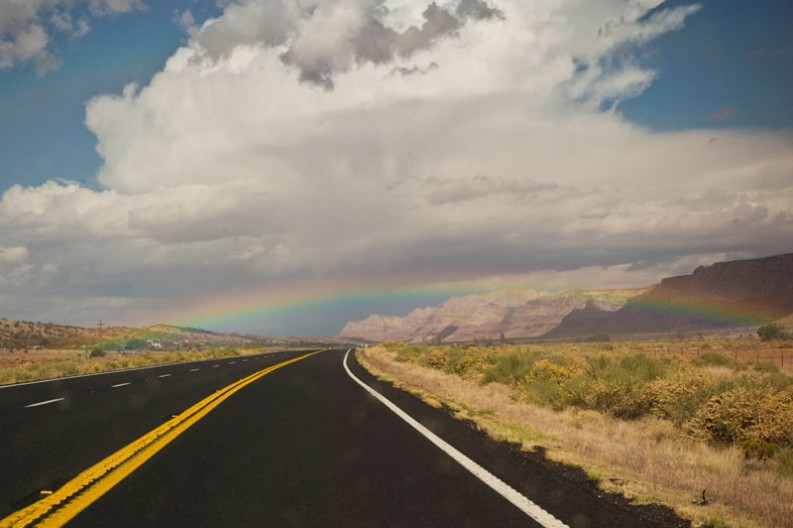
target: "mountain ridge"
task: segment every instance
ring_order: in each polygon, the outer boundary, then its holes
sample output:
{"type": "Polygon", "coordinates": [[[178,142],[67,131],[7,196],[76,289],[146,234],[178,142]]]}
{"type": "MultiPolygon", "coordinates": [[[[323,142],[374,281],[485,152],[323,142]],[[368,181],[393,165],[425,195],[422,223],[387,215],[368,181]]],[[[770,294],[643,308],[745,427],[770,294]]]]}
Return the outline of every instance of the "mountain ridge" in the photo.
{"type": "Polygon", "coordinates": [[[453,297],[437,306],[416,309],[404,317],[373,315],[362,320],[347,322],[339,336],[346,338],[359,338],[374,341],[398,340],[415,342],[428,340],[465,341],[477,339],[556,338],[579,337],[597,334],[620,335],[745,327],[779,319],[790,320],[793,315],[793,253],[767,257],[720,262],[696,268],[691,274],[667,277],[650,287],[630,290],[568,290],[552,293],[512,288],[461,297],[453,297]]]}
{"type": "Polygon", "coordinates": [[[417,308],[404,317],[374,314],[360,321],[349,321],[338,336],[345,338],[359,338],[374,341],[400,340],[416,342],[437,339],[452,341],[482,339],[537,337],[557,326],[565,315],[589,302],[594,303],[604,310],[617,310],[630,298],[645,292],[644,288],[621,290],[565,290],[553,293],[536,291],[531,289],[509,288],[481,294],[453,297],[435,307],[417,308]]]}
{"type": "Polygon", "coordinates": [[[593,332],[615,334],[704,330],[754,325],[789,317],[793,312],[793,253],[767,257],[721,262],[696,268],[691,274],[665,278],[645,293],[630,300],[625,306],[613,313],[605,313],[591,306],[576,310],[567,315],[559,326],[547,333],[544,337],[568,337],[581,336],[593,332]]]}

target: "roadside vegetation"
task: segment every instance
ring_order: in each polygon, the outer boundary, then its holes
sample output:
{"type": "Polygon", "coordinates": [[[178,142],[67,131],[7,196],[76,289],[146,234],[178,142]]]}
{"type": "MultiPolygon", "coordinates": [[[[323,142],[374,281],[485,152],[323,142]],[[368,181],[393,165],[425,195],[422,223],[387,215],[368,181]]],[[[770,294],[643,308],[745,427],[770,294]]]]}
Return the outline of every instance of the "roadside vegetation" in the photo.
{"type": "Polygon", "coordinates": [[[793,340],[793,330],[784,325],[774,322],[770,322],[759,327],[757,331],[758,335],[763,341],[786,340],[786,341],[793,340]]]}
{"type": "MultiPolygon", "coordinates": [[[[420,393],[431,402],[444,403],[497,438],[520,443],[527,449],[542,445],[554,459],[582,466],[604,489],[618,491],[641,500],[667,503],[700,526],[738,526],[793,527],[793,378],[771,362],[746,362],[746,342],[712,341],[697,344],[697,355],[686,355],[680,343],[595,343],[482,346],[421,346],[395,342],[359,351],[360,360],[371,370],[420,393]]],[[[781,351],[779,364],[785,365],[785,348],[772,348],[772,355],[781,351]]],[[[785,371],[793,360],[789,354],[785,371]]]]}
{"type": "Polygon", "coordinates": [[[217,349],[159,352],[105,352],[99,349],[93,349],[85,352],[74,350],[48,350],[32,351],[28,353],[0,354],[0,385],[70,376],[96,373],[174,363],[232,357],[249,354],[266,352],[262,348],[242,349],[221,348],[217,349]]]}

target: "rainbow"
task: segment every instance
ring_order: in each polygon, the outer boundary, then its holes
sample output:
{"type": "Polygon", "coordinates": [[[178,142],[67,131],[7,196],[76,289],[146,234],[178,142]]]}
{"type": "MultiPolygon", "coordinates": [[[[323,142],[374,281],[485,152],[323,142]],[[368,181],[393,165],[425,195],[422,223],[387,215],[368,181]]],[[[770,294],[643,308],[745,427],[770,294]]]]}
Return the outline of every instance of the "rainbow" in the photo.
{"type": "MultiPolygon", "coordinates": [[[[329,313],[336,310],[343,313],[375,306],[434,306],[454,296],[486,293],[494,289],[481,286],[475,287],[461,282],[369,288],[355,287],[333,289],[314,285],[276,291],[266,290],[233,293],[197,299],[170,311],[156,314],[157,321],[179,326],[221,331],[233,331],[240,328],[257,328],[293,316],[296,320],[303,314],[329,313]]],[[[651,292],[631,298],[623,311],[636,318],[637,331],[641,333],[640,325],[665,320],[672,326],[700,323],[716,326],[749,326],[784,316],[771,307],[761,305],[721,301],[699,297],[659,296],[651,292]]],[[[549,289],[548,293],[559,290],[549,289]]]]}
{"type": "Polygon", "coordinates": [[[189,305],[155,315],[162,322],[176,326],[209,329],[225,329],[246,326],[276,318],[307,312],[404,302],[417,305],[435,305],[452,296],[482,293],[483,289],[444,285],[423,285],[382,288],[332,290],[313,287],[307,287],[284,291],[265,291],[239,292],[193,300],[189,305]]]}
{"type": "Polygon", "coordinates": [[[632,298],[626,306],[626,311],[645,314],[650,316],[656,315],[708,323],[719,326],[748,326],[775,319],[785,314],[780,312],[772,307],[756,303],[744,303],[691,296],[669,298],[671,297],[659,298],[651,293],[632,298]]]}

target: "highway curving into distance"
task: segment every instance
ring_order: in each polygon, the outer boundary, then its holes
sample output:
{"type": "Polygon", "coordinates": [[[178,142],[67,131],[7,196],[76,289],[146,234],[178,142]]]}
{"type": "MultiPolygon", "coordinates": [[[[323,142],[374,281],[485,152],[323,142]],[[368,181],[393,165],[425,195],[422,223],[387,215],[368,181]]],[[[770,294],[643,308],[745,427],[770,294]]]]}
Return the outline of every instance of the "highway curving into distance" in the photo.
{"type": "Polygon", "coordinates": [[[311,353],[291,352],[188,363],[0,388],[0,432],[3,442],[0,459],[0,527],[17,526],[125,527],[494,527],[592,528],[597,527],[673,527],[689,525],[660,508],[637,508],[602,494],[583,481],[553,468],[553,464],[491,440],[468,425],[367,374],[345,350],[311,353]]]}

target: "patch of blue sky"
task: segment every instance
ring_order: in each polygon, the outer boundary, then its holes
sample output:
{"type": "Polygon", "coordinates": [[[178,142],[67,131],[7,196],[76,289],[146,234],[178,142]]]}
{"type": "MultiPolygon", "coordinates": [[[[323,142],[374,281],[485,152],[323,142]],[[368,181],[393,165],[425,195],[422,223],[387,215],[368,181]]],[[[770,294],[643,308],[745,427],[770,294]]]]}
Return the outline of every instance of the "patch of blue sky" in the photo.
{"type": "MultiPolygon", "coordinates": [[[[642,51],[639,62],[657,71],[657,76],[651,85],[637,97],[620,102],[618,108],[621,114],[630,121],[658,131],[670,131],[707,128],[751,128],[776,129],[793,127],[793,6],[791,0],[705,0],[700,11],[687,20],[683,29],[664,35],[651,43],[642,51]]],[[[690,2],[666,2],[665,6],[689,4],[690,2]]]]}
{"type": "MultiPolygon", "coordinates": [[[[95,150],[96,138],[85,126],[85,103],[96,95],[120,92],[130,81],[144,84],[163,67],[166,60],[188,37],[176,21],[178,14],[190,7],[199,21],[219,13],[213,2],[196,3],[190,0],[148,2],[146,11],[90,19],[91,31],[77,40],[56,31],[52,36],[52,49],[59,66],[39,77],[31,63],[21,64],[11,69],[0,71],[0,192],[15,184],[29,186],[60,178],[79,182],[87,187],[95,187],[101,160],[95,150]]],[[[73,13],[75,20],[89,13],[73,13]]]]}

